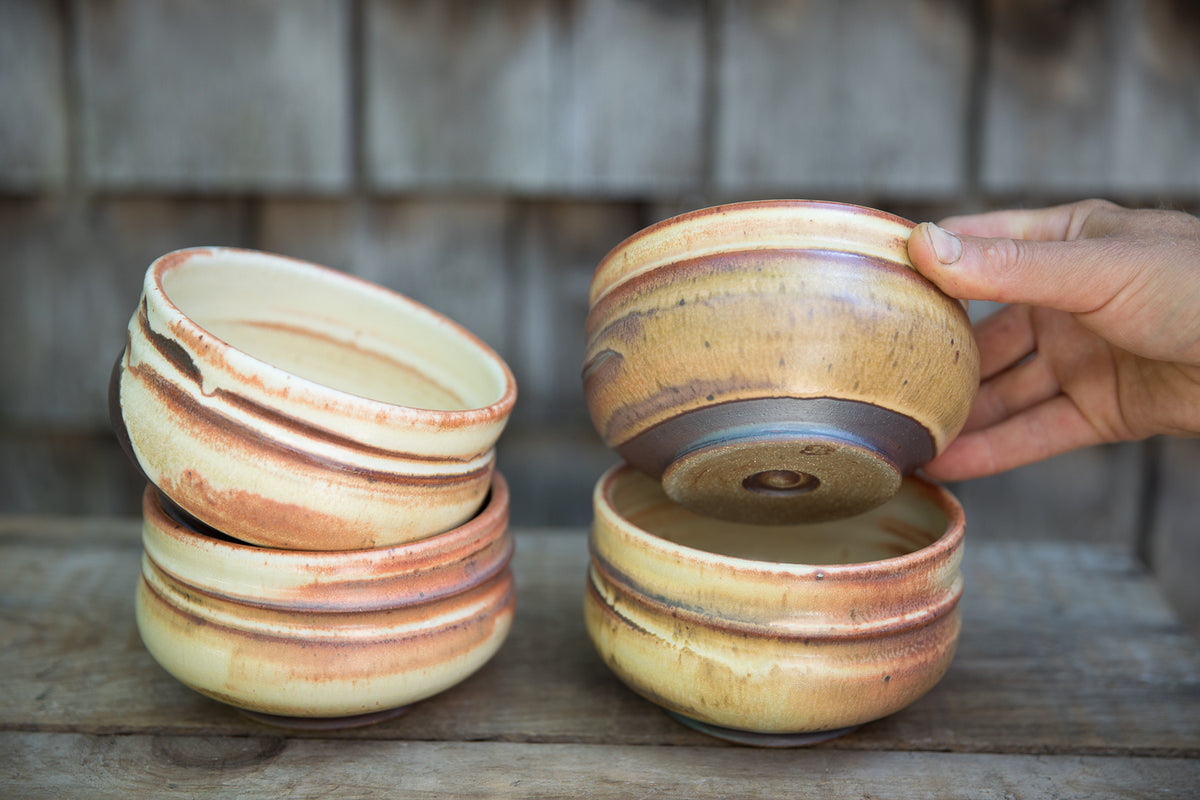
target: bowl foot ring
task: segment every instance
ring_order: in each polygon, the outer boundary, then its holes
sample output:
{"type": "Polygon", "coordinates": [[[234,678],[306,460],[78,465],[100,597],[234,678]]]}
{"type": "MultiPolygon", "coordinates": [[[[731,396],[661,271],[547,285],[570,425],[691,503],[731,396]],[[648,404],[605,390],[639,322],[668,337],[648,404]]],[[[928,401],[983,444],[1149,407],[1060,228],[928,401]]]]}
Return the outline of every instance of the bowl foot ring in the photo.
{"type": "Polygon", "coordinates": [[[712,725],[666,709],[667,715],[689,728],[713,737],[737,744],[760,747],[777,748],[803,747],[831,740],[849,733],[857,729],[857,725],[831,730],[803,733],[779,734],[752,732],[712,725]]]}
{"type": "Polygon", "coordinates": [[[242,709],[236,709],[243,715],[258,722],[275,727],[312,731],[327,731],[368,726],[396,718],[406,713],[413,706],[408,705],[395,708],[355,715],[336,717],[296,717],[270,714],[242,709]]]}

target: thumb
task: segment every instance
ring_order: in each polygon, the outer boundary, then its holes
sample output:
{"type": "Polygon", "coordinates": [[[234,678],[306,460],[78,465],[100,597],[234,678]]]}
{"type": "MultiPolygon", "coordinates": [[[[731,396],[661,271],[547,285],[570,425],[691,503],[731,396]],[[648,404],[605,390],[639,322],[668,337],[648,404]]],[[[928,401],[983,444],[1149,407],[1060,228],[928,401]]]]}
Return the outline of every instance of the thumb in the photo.
{"type": "Polygon", "coordinates": [[[987,238],[952,233],[931,223],[922,223],[913,230],[908,243],[909,257],[916,269],[949,295],[962,299],[1038,305],[1074,313],[1093,311],[1110,301],[1128,282],[1116,266],[1124,262],[1111,251],[1115,243],[1104,239],[1087,239],[1071,241],[1041,241],[1017,238],[987,238]]]}

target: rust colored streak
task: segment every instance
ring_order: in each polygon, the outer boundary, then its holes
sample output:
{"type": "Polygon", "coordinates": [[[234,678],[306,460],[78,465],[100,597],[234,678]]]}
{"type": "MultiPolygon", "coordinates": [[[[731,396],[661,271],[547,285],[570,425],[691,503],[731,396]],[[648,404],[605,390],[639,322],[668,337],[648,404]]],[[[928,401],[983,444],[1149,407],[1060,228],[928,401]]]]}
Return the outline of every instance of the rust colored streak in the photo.
{"type": "MultiPolygon", "coordinates": [[[[592,580],[600,580],[610,585],[629,603],[639,605],[656,614],[701,627],[722,629],[740,634],[773,639],[798,639],[806,642],[839,643],[896,636],[929,627],[955,611],[961,598],[961,589],[920,607],[929,610],[927,614],[908,620],[896,618],[884,623],[873,623],[859,631],[850,629],[834,633],[791,633],[766,624],[741,619],[719,618],[710,611],[691,607],[654,593],[646,591],[616,570],[603,559],[593,554],[592,563],[596,577],[592,580]]],[[[901,614],[910,609],[897,609],[901,614]]]]}
{"type": "MultiPolygon", "coordinates": [[[[384,470],[373,470],[323,457],[297,449],[265,436],[261,432],[205,407],[193,397],[157,373],[154,368],[144,365],[128,368],[129,374],[138,378],[151,390],[159,395],[161,404],[189,421],[192,431],[205,431],[211,439],[220,435],[226,446],[235,446],[251,452],[257,451],[269,459],[337,473],[351,474],[373,483],[422,486],[450,485],[486,479],[490,471],[490,463],[469,472],[446,475],[406,475],[384,470]]],[[[389,453],[392,457],[405,458],[404,454],[389,453]]]]}
{"type": "Polygon", "coordinates": [[[622,370],[624,358],[622,354],[612,349],[604,349],[588,360],[584,365],[582,371],[582,377],[585,393],[590,395],[595,388],[604,385],[615,378],[622,370]]]}
{"type": "MultiPolygon", "coordinates": [[[[342,348],[354,347],[344,340],[308,328],[277,322],[254,320],[240,320],[239,324],[250,327],[293,334],[299,337],[317,340],[342,348]]],[[[390,368],[415,376],[421,381],[430,383],[460,406],[467,406],[465,400],[450,388],[431,380],[430,376],[411,366],[380,352],[374,351],[362,351],[388,364],[390,368]]]]}
{"type": "Polygon", "coordinates": [[[778,249],[774,250],[723,253],[680,260],[634,276],[614,288],[593,306],[589,315],[588,339],[597,338],[605,334],[605,330],[597,330],[601,320],[610,319],[615,311],[642,296],[692,284],[703,286],[711,276],[733,273],[744,273],[767,267],[776,270],[803,272],[818,264],[823,270],[834,264],[841,265],[847,275],[864,274],[864,269],[883,271],[910,282],[924,286],[933,286],[929,281],[907,265],[875,256],[845,251],[802,249],[778,249]]]}
{"type": "Polygon", "coordinates": [[[160,490],[174,498],[190,500],[191,511],[218,530],[254,531],[255,543],[264,546],[291,548],[297,539],[304,541],[307,549],[344,549],[369,547],[376,544],[368,531],[366,537],[362,526],[339,516],[322,513],[310,506],[283,502],[241,489],[217,491],[196,472],[187,469],[178,483],[166,478],[160,480],[160,490]]]}
{"type": "Polygon", "coordinates": [[[217,388],[211,394],[251,415],[280,426],[297,430],[306,437],[322,441],[337,447],[356,451],[364,454],[427,463],[450,461],[461,463],[467,463],[484,455],[487,451],[461,456],[432,456],[408,452],[402,452],[376,447],[362,443],[281,413],[271,408],[232,392],[217,388]]]}
{"type": "MultiPolygon", "coordinates": [[[[640,436],[668,423],[691,405],[711,406],[715,403],[707,398],[735,396],[735,400],[722,402],[736,402],[737,395],[768,398],[778,396],[778,386],[764,379],[756,383],[734,377],[709,381],[697,381],[671,388],[675,391],[665,389],[637,402],[631,402],[613,409],[603,432],[606,441],[614,443],[613,446],[623,446],[634,438],[626,433],[626,441],[618,441],[623,432],[636,431],[643,420],[654,419],[663,416],[662,420],[634,434],[640,436]]],[[[810,399],[838,399],[818,397],[810,399]]],[[[664,458],[669,459],[670,454],[663,454],[664,458]]]]}
{"type": "Polygon", "coordinates": [[[153,330],[149,323],[147,301],[144,297],[138,316],[139,326],[143,334],[152,346],[156,350],[182,374],[199,386],[202,379],[200,371],[188,352],[177,342],[153,330]]]}
{"type": "MultiPolygon", "coordinates": [[[[241,650],[257,661],[286,666],[296,679],[315,683],[361,679],[368,680],[381,675],[437,669],[447,662],[473,651],[491,639],[498,625],[510,621],[515,612],[516,601],[511,571],[506,570],[489,583],[454,596],[419,607],[328,614],[257,609],[247,605],[221,602],[222,606],[243,609],[248,621],[261,614],[277,620],[293,619],[297,625],[294,634],[267,634],[227,625],[218,625],[181,608],[153,588],[143,574],[141,585],[158,607],[157,614],[176,629],[213,629],[227,648],[241,650]],[[473,613],[436,627],[426,627],[423,620],[457,606],[477,608],[473,613]],[[378,637],[339,637],[338,630],[344,628],[363,629],[379,627],[378,637]]],[[[163,576],[170,590],[197,600],[192,588],[163,576]]]]}
{"type": "MultiPolygon", "coordinates": [[[[297,430],[310,438],[317,439],[341,448],[348,449],[370,455],[383,456],[421,462],[452,461],[465,463],[480,457],[483,452],[457,457],[441,457],[389,450],[368,445],[289,416],[237,394],[223,389],[215,389],[212,395],[268,422],[297,430]]],[[[143,334],[156,350],[185,377],[196,385],[198,392],[202,392],[202,375],[186,350],[175,341],[152,330],[148,323],[143,302],[143,310],[139,315],[139,324],[143,334]]]]}
{"type": "Polygon", "coordinates": [[[150,483],[134,451],[125,422],[120,397],[120,384],[125,367],[129,352],[130,340],[127,332],[125,349],[120,353],[114,363],[110,375],[107,398],[110,424],[121,448],[132,465],[144,481],[150,483]]]}
{"type": "Polygon", "coordinates": [[[236,595],[216,587],[202,587],[162,565],[147,552],[144,556],[158,572],[188,586],[190,592],[219,601],[239,603],[262,608],[314,612],[372,611],[422,605],[448,598],[489,582],[509,566],[514,549],[512,538],[505,533],[489,542],[483,547],[467,554],[453,553],[442,563],[429,564],[424,568],[396,573],[380,571],[370,575],[356,574],[351,578],[341,578],[336,569],[314,569],[312,582],[283,590],[272,590],[270,598],[258,598],[236,595]]]}
{"type": "MultiPolygon", "coordinates": [[[[777,207],[790,207],[809,212],[816,210],[832,210],[852,213],[859,217],[872,217],[879,220],[897,223],[911,230],[914,226],[911,221],[881,210],[859,206],[850,206],[835,202],[802,200],[798,201],[769,201],[769,205],[777,207]]],[[[659,232],[679,224],[679,218],[670,218],[660,221],[633,234],[613,248],[597,267],[595,274],[597,278],[607,275],[609,262],[615,258],[628,258],[628,250],[642,240],[656,236],[659,232]]],[[[721,205],[695,210],[683,215],[690,225],[696,225],[706,218],[720,218],[732,213],[736,214],[740,203],[721,205]]],[[[893,247],[902,252],[906,250],[907,239],[897,239],[893,247]]],[[[599,288],[594,277],[590,296],[594,297],[599,288]]]]}
{"type": "Polygon", "coordinates": [[[911,553],[928,546],[938,539],[940,534],[936,535],[924,529],[893,517],[884,517],[879,520],[879,526],[885,531],[899,538],[906,548],[896,555],[904,555],[911,553]]]}

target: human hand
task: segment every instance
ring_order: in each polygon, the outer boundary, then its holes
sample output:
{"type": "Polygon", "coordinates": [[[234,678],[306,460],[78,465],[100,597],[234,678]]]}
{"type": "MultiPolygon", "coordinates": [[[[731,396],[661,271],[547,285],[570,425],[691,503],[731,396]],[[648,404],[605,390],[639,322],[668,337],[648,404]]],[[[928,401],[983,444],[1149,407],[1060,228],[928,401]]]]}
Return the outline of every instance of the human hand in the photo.
{"type": "Polygon", "coordinates": [[[1143,438],[1157,434],[1200,435],[1200,219],[1179,212],[1125,209],[1105,201],[1090,200],[1041,210],[1004,211],[947,218],[939,227],[927,222],[916,227],[908,243],[909,256],[916,269],[954,298],[1012,303],[974,328],[981,358],[981,386],[961,435],[925,468],[935,479],[958,480],[993,474],[1087,445],[1143,438]]]}

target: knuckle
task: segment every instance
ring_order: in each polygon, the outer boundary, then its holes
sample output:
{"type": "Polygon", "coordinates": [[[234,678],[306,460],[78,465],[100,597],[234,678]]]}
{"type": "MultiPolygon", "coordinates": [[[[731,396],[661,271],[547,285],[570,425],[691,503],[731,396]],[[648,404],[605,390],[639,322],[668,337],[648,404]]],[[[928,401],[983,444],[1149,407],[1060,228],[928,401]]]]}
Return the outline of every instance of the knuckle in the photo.
{"type": "Polygon", "coordinates": [[[1065,239],[1072,240],[1097,237],[1105,235],[1119,225],[1122,214],[1128,213],[1128,210],[1104,199],[1092,198],[1073,205],[1065,239]]]}
{"type": "Polygon", "coordinates": [[[1028,257],[1027,253],[1028,247],[1023,240],[1003,238],[990,240],[984,244],[982,255],[984,263],[988,266],[991,271],[1000,273],[1007,272],[1019,267],[1028,257]]]}
{"type": "Polygon", "coordinates": [[[1027,281],[1030,270],[1036,267],[1035,244],[1025,240],[1004,238],[991,240],[984,244],[980,261],[987,282],[993,289],[994,299],[999,302],[1011,302],[1018,299],[1018,288],[1027,281]]]}

